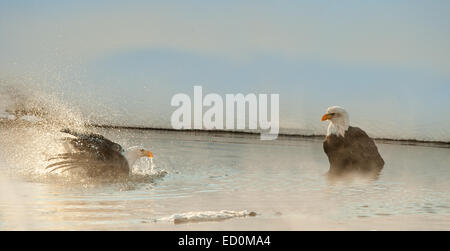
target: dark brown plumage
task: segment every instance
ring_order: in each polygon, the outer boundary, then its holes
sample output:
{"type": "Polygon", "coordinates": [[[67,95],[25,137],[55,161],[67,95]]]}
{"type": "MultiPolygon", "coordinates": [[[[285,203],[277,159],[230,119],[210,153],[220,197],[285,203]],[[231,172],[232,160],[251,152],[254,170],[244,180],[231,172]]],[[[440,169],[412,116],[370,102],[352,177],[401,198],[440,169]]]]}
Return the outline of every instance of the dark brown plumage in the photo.
{"type": "Polygon", "coordinates": [[[330,165],[330,169],[329,170],[330,174],[344,174],[352,172],[369,173],[378,173],[384,167],[384,160],[380,155],[373,139],[370,138],[364,131],[357,127],[351,127],[351,125],[345,133],[344,137],[331,134],[327,136],[323,144],[324,151],[328,157],[330,165]]]}
{"type": "Polygon", "coordinates": [[[63,142],[72,148],[72,151],[65,153],[59,154],[49,159],[51,161],[56,161],[56,162],[47,166],[47,168],[52,168],[51,172],[60,169],[64,172],[68,170],[76,168],[85,170],[86,175],[90,177],[115,177],[128,176],[130,171],[129,163],[123,154],[124,152],[123,148],[118,144],[107,139],[101,135],[90,133],[81,133],[65,129],[60,132],[68,133],[76,138],[68,137],[64,138],[63,142]]]}
{"type": "Polygon", "coordinates": [[[67,137],[62,139],[67,153],[59,154],[49,159],[49,161],[56,161],[46,167],[52,171],[59,170],[63,172],[74,169],[81,170],[89,177],[96,178],[121,178],[129,176],[132,167],[136,160],[143,157],[153,158],[153,153],[147,150],[137,147],[131,147],[126,151],[118,144],[108,139],[101,135],[92,133],[82,133],[73,131],[66,128],[60,132],[69,134],[75,137],[67,137]]]}

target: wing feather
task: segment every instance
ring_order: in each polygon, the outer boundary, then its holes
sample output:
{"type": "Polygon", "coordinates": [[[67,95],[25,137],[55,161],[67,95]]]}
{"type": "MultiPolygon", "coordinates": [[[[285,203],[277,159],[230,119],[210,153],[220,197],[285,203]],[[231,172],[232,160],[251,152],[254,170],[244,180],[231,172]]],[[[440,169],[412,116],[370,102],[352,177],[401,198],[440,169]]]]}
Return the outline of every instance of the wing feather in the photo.
{"type": "Polygon", "coordinates": [[[68,137],[63,138],[62,141],[69,144],[73,148],[74,152],[68,152],[55,155],[49,158],[48,161],[54,161],[45,168],[47,169],[51,169],[50,172],[62,169],[62,173],[76,168],[85,170],[88,176],[115,176],[124,174],[128,175],[129,169],[128,163],[124,156],[122,155],[123,149],[120,145],[98,134],[77,132],[67,129],[65,129],[60,131],[74,136],[74,138],[68,137]]]}
{"type": "Polygon", "coordinates": [[[357,127],[350,127],[348,131],[348,135],[346,143],[348,144],[348,149],[350,150],[350,154],[355,157],[356,161],[361,162],[360,164],[364,162],[372,163],[378,166],[384,166],[384,161],[379,153],[378,149],[373,139],[368,136],[366,132],[357,127]]]}

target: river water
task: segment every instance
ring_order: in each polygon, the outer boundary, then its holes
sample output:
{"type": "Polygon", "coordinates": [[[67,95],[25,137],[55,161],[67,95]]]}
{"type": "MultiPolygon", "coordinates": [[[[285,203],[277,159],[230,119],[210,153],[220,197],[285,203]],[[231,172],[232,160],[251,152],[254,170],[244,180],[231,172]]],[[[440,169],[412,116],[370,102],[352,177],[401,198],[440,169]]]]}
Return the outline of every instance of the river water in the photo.
{"type": "Polygon", "coordinates": [[[0,230],[278,230],[297,230],[312,229],[329,230],[354,229],[369,230],[398,229],[450,229],[450,148],[382,143],[376,143],[386,163],[378,179],[331,180],[326,175],[329,165],[322,148],[322,140],[313,138],[285,137],[272,141],[261,141],[258,137],[250,135],[107,129],[93,129],[127,148],[136,145],[150,149],[156,155],[152,164],[143,159],[137,163],[129,180],[114,182],[95,182],[72,178],[66,174],[48,174],[45,168],[47,154],[59,150],[57,139],[60,135],[31,127],[24,126],[15,128],[0,127],[0,230]],[[180,224],[172,219],[187,215],[197,216],[180,224]],[[223,217],[224,210],[230,210],[238,216],[223,217]]]}

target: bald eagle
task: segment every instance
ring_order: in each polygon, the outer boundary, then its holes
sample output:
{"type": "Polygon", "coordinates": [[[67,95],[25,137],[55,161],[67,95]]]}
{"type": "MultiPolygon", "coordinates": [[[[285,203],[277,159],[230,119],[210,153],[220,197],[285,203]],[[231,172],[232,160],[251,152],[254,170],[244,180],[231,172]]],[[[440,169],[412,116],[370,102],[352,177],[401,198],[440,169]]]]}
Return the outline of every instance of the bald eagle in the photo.
{"type": "Polygon", "coordinates": [[[130,173],[130,169],[138,158],[145,157],[153,158],[153,153],[144,149],[136,147],[131,148],[126,151],[118,144],[108,139],[101,135],[92,133],[84,133],[73,131],[68,129],[64,129],[60,131],[71,135],[74,137],[67,137],[62,139],[66,152],[52,157],[48,161],[57,161],[45,167],[51,171],[60,170],[63,172],[73,169],[83,169],[88,177],[97,178],[113,178],[128,177],[130,173]]]}
{"type": "Polygon", "coordinates": [[[361,129],[357,127],[353,127],[349,125],[349,117],[347,112],[341,107],[338,106],[328,107],[326,114],[322,115],[322,121],[330,120],[330,122],[325,140],[323,143],[324,150],[328,157],[330,165],[329,173],[338,175],[352,173],[354,172],[372,174],[378,174],[383,167],[385,162],[379,153],[374,141],[361,129]]]}

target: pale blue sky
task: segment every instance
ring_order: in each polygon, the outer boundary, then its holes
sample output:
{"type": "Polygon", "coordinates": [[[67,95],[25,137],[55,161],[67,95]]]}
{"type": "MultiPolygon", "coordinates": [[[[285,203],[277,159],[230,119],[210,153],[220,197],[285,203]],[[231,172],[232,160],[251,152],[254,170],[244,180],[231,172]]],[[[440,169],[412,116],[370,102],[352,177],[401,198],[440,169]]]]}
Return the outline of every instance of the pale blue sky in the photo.
{"type": "Polygon", "coordinates": [[[425,139],[450,140],[450,28],[450,1],[194,1],[0,1],[0,79],[21,79],[30,85],[35,83],[60,93],[90,116],[136,125],[168,125],[171,111],[170,99],[175,93],[184,92],[192,95],[193,85],[202,85],[205,92],[228,93],[280,93],[281,127],[303,129],[319,133],[326,129],[319,119],[328,106],[339,105],[346,107],[353,123],[365,128],[371,135],[383,137],[412,137],[425,139]]]}

